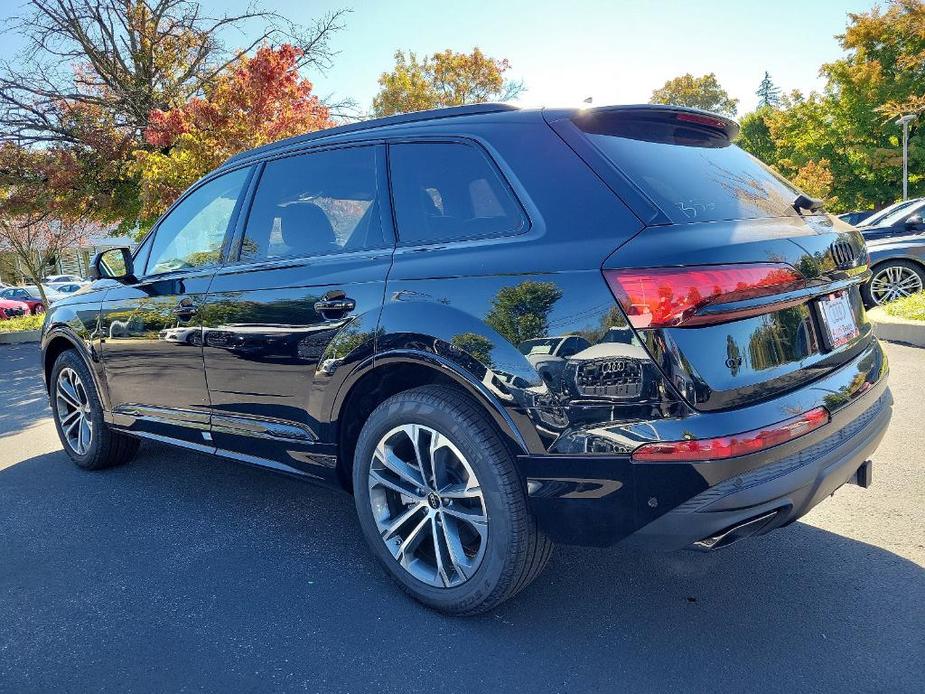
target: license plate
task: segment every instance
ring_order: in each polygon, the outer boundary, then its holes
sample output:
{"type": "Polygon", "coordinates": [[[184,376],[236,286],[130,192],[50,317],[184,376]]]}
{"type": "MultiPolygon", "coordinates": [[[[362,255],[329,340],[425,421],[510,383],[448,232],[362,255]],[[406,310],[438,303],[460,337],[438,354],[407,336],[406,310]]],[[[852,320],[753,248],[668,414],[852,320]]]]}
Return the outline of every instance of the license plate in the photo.
{"type": "Polygon", "coordinates": [[[859,331],[847,292],[840,292],[823,297],[819,301],[820,312],[829,347],[834,349],[846,344],[859,335],[859,331]]]}

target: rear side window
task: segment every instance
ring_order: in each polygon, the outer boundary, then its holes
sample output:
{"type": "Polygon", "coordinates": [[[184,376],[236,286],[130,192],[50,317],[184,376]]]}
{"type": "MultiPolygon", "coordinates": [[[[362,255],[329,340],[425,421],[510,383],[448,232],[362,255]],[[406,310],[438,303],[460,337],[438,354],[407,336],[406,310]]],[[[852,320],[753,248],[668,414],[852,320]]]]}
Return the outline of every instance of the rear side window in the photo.
{"type": "Polygon", "coordinates": [[[312,257],[344,251],[378,248],[385,245],[379,214],[376,155],[376,147],[355,147],[307,153],[267,162],[257,187],[246,226],[241,255],[244,260],[256,260],[295,257],[312,257]]]}
{"type": "Polygon", "coordinates": [[[577,123],[596,147],[619,169],[655,201],[674,223],[796,216],[792,203],[800,191],[765,165],[735,145],[722,133],[679,120],[673,114],[668,121],[664,116],[649,118],[634,117],[613,113],[577,123]]]}
{"type": "Polygon", "coordinates": [[[475,147],[459,143],[409,143],[390,146],[391,179],[395,213],[400,241],[403,245],[517,234],[527,229],[526,217],[509,189],[486,157],[475,147]]]}

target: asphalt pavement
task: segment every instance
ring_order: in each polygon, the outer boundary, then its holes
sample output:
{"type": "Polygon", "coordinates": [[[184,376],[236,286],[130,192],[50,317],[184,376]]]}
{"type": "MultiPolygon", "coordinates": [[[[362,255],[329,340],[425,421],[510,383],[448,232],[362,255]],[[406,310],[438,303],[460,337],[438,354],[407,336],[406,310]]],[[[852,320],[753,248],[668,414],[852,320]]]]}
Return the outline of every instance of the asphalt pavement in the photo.
{"type": "Polygon", "coordinates": [[[622,549],[557,548],[547,569],[530,588],[488,616],[449,619],[417,605],[395,588],[364,546],[349,496],[234,463],[146,442],[133,463],[107,472],[82,472],[69,462],[58,444],[43,391],[36,345],[0,346],[0,668],[0,692],[316,691],[321,692],[858,691],[925,692],[925,350],[889,343],[895,410],[893,424],[875,458],[873,488],[845,487],[795,525],[712,554],[653,554],[622,549]]]}

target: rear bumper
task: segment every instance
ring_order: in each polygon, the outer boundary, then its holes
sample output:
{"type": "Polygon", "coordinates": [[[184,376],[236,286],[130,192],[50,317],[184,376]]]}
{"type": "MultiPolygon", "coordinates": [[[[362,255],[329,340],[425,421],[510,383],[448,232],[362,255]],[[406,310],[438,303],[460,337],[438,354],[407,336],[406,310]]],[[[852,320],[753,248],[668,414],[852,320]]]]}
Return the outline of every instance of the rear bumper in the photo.
{"type": "Polygon", "coordinates": [[[817,432],[757,454],[723,461],[690,464],[660,463],[632,463],[627,456],[521,456],[521,471],[525,478],[530,506],[544,532],[556,541],[571,544],[605,546],[621,541],[658,550],[673,550],[688,547],[755,519],[768,517],[745,528],[741,534],[762,534],[796,520],[852,478],[876,449],[884,435],[892,414],[892,398],[884,377],[858,397],[833,412],[831,422],[817,432]]]}
{"type": "Polygon", "coordinates": [[[764,534],[798,519],[846,483],[854,479],[858,470],[873,454],[884,435],[892,414],[892,400],[888,389],[876,402],[830,437],[797,454],[753,471],[730,479],[710,488],[638,530],[628,541],[651,549],[672,550],[688,547],[706,549],[724,545],[741,536],[764,534]],[[731,529],[737,536],[722,537],[731,529]],[[737,529],[755,520],[749,527],[737,529]]]}

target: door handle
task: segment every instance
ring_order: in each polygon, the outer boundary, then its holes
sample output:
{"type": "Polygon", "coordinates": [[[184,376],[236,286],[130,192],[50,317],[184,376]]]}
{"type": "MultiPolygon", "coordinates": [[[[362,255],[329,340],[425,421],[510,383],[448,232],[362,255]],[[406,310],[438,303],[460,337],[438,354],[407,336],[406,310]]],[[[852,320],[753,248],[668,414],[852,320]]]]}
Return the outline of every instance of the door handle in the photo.
{"type": "Polygon", "coordinates": [[[314,303],[314,309],[325,317],[329,313],[344,314],[354,310],[356,306],[356,302],[352,299],[346,296],[344,292],[339,290],[329,292],[320,300],[314,303]]]}
{"type": "Polygon", "coordinates": [[[177,305],[173,310],[173,312],[179,319],[186,320],[190,318],[198,312],[198,305],[191,303],[182,303],[177,305]]]}

